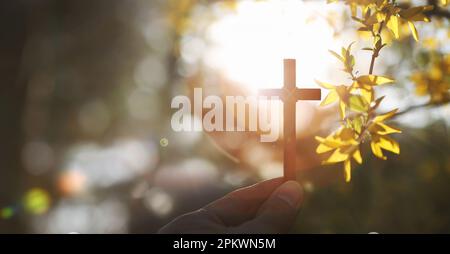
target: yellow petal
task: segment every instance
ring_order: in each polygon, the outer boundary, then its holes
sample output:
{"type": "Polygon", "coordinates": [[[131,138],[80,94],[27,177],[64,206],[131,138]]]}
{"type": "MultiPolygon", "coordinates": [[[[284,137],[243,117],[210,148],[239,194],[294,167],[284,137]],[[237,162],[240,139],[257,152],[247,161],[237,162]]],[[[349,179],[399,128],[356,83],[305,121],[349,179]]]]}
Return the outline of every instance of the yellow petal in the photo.
{"type": "Polygon", "coordinates": [[[326,144],[321,143],[316,149],[316,153],[320,154],[328,152],[334,149],[334,148],[324,145],[326,144]]]}
{"type": "Polygon", "coordinates": [[[348,159],[349,158],[349,154],[342,153],[341,154],[340,149],[336,149],[330,156],[329,158],[324,161],[324,164],[331,164],[344,161],[348,159]]]}
{"type": "Polygon", "coordinates": [[[349,160],[345,160],[344,162],[344,166],[345,178],[346,182],[350,182],[351,180],[351,161],[349,160]]]}
{"type": "Polygon", "coordinates": [[[386,84],[391,83],[395,82],[394,81],[393,79],[387,77],[374,75],[365,75],[358,77],[357,80],[360,84],[373,86],[386,84]]]}
{"type": "Polygon", "coordinates": [[[345,144],[342,141],[342,140],[337,139],[332,136],[329,136],[325,139],[320,137],[316,137],[316,140],[326,145],[327,146],[334,148],[338,148],[345,144]]]}
{"type": "Polygon", "coordinates": [[[362,164],[362,159],[361,154],[359,149],[357,149],[353,154],[353,158],[357,163],[362,164]]]}
{"type": "Polygon", "coordinates": [[[418,41],[419,39],[418,33],[416,28],[413,22],[409,21],[408,20],[408,24],[410,28],[410,29],[415,40],[418,41]]]}
{"type": "Polygon", "coordinates": [[[371,147],[373,154],[377,157],[381,159],[386,160],[386,157],[384,156],[380,146],[379,145],[376,141],[372,141],[371,143],[371,147]]]}
{"type": "Polygon", "coordinates": [[[399,18],[397,16],[393,15],[394,16],[391,16],[387,24],[387,27],[391,30],[397,40],[399,37],[399,18]]]}
{"type": "Polygon", "coordinates": [[[332,85],[328,83],[319,81],[317,80],[314,81],[320,86],[326,89],[335,89],[335,86],[332,85]]]}
{"type": "Polygon", "coordinates": [[[386,14],[381,12],[377,12],[372,16],[376,16],[376,21],[380,23],[386,19],[386,14]]]}
{"type": "Polygon", "coordinates": [[[336,91],[337,90],[331,90],[326,97],[321,103],[320,106],[324,106],[332,103],[336,101],[339,97],[336,91]]]}
{"type": "Polygon", "coordinates": [[[375,123],[383,129],[384,130],[379,130],[378,129],[377,134],[381,135],[385,135],[395,133],[401,133],[401,130],[387,125],[383,123],[379,122],[377,123],[375,123]]]}
{"type": "Polygon", "coordinates": [[[343,145],[344,144],[340,141],[332,137],[328,137],[325,139],[321,137],[317,136],[314,138],[321,143],[322,143],[329,147],[336,148],[337,148],[343,145]]]}
{"type": "Polygon", "coordinates": [[[345,128],[347,127],[343,128],[339,131],[338,136],[343,140],[347,140],[354,139],[354,131],[350,128],[345,128]]]}
{"type": "Polygon", "coordinates": [[[319,136],[315,136],[315,139],[319,142],[323,143],[325,140],[326,139],[319,136]]]}
{"type": "Polygon", "coordinates": [[[395,109],[391,111],[384,114],[379,115],[375,117],[373,121],[377,123],[379,123],[391,118],[395,115],[398,110],[399,109],[395,109]]]}
{"type": "Polygon", "coordinates": [[[379,143],[378,143],[380,147],[388,151],[390,151],[396,154],[399,154],[400,152],[400,148],[398,143],[392,139],[386,136],[383,136],[379,138],[379,143]]]}

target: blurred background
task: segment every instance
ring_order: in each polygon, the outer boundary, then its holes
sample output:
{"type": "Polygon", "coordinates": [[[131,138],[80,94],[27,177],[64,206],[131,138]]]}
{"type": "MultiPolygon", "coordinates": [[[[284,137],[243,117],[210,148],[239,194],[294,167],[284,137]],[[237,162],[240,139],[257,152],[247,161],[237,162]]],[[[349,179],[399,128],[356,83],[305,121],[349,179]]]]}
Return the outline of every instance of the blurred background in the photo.
{"type": "MultiPolygon", "coordinates": [[[[355,41],[356,68],[364,73],[369,69],[370,53],[359,49],[370,45],[370,40],[357,32],[347,7],[342,4],[328,4],[324,1],[278,0],[253,1],[159,0],[38,0],[16,0],[0,2],[0,233],[153,233],[176,216],[198,208],[234,189],[282,175],[282,140],[275,143],[259,143],[259,134],[248,132],[174,132],[171,128],[171,99],[177,95],[191,95],[193,87],[203,87],[206,95],[252,94],[260,88],[278,87],[282,85],[282,58],[297,58],[297,87],[316,87],[315,79],[333,83],[346,82],[338,62],[328,52],[355,41]]],[[[326,135],[338,126],[338,111],[334,106],[318,108],[319,102],[297,102],[298,178],[308,194],[305,205],[293,229],[295,233],[450,233],[450,116],[449,97],[450,77],[449,8],[432,1],[397,1],[405,5],[429,3],[437,7],[429,13],[433,22],[418,25],[421,40],[416,44],[405,28],[400,40],[384,50],[376,64],[375,73],[394,76],[398,81],[395,85],[383,87],[377,95],[387,95],[379,111],[386,111],[399,107],[402,114],[392,123],[404,131],[394,137],[401,143],[401,155],[389,154],[387,162],[373,158],[370,149],[363,150],[364,164],[354,169],[352,183],[345,183],[341,166],[320,166],[321,159],[315,152],[315,135],[326,135]]]]}

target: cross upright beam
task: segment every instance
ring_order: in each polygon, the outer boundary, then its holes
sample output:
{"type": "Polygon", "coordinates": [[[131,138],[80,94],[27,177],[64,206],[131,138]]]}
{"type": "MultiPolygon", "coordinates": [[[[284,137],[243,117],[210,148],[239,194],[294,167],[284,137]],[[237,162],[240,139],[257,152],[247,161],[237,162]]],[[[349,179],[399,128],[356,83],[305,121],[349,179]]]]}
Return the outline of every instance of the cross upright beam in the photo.
{"type": "Polygon", "coordinates": [[[283,125],[284,141],[284,160],[283,164],[284,176],[285,181],[292,180],[296,180],[296,104],[297,100],[321,100],[321,89],[300,89],[296,87],[296,59],[284,59],[284,86],[280,89],[264,89],[260,91],[260,95],[273,96],[278,96],[283,102],[283,109],[284,121],[283,125]]]}

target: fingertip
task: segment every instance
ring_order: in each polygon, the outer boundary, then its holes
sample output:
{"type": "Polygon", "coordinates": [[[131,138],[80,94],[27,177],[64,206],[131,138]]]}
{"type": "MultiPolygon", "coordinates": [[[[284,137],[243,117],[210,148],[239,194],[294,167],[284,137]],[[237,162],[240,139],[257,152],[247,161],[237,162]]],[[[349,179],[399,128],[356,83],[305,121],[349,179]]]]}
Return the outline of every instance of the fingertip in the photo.
{"type": "Polygon", "coordinates": [[[276,197],[287,203],[290,207],[296,209],[294,210],[298,210],[303,200],[303,189],[301,185],[297,182],[295,181],[287,181],[277,188],[276,192],[275,193],[275,197],[276,197]]]}
{"type": "Polygon", "coordinates": [[[300,184],[294,181],[287,181],[278,186],[266,202],[261,207],[256,218],[243,226],[239,229],[243,231],[265,233],[287,233],[292,226],[296,218],[303,200],[303,190],[300,184]]]}
{"type": "Polygon", "coordinates": [[[267,180],[260,182],[254,184],[237,190],[230,193],[229,195],[236,197],[250,197],[248,196],[254,197],[258,197],[258,199],[265,199],[269,197],[277,188],[283,184],[283,178],[279,177],[281,178],[276,178],[267,180]]]}
{"type": "Polygon", "coordinates": [[[218,216],[223,221],[225,225],[232,226],[240,224],[254,217],[255,217],[261,206],[274,192],[279,186],[283,184],[283,178],[276,178],[268,180],[231,192],[224,197],[209,204],[205,208],[218,216]]]}

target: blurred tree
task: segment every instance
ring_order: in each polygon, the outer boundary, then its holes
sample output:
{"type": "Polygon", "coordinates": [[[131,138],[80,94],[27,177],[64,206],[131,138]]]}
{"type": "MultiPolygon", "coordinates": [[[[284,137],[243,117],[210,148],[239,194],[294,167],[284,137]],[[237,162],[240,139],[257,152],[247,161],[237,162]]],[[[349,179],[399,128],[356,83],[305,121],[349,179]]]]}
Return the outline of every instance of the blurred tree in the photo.
{"type": "MultiPolygon", "coordinates": [[[[3,1],[0,5],[0,78],[2,84],[0,90],[0,155],[1,168],[0,185],[0,205],[13,203],[20,198],[20,193],[23,189],[23,168],[20,162],[21,149],[24,141],[22,134],[22,116],[25,105],[26,95],[26,77],[22,74],[23,58],[23,49],[26,43],[27,35],[27,22],[26,17],[30,10],[24,1],[3,1]]],[[[0,220],[0,232],[23,232],[24,228],[23,220],[16,217],[10,220],[0,220]]]]}

